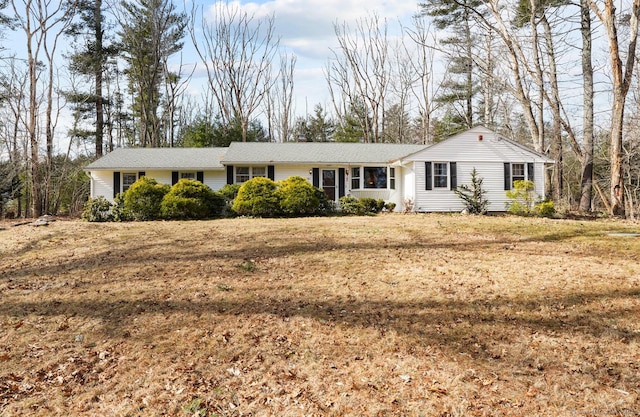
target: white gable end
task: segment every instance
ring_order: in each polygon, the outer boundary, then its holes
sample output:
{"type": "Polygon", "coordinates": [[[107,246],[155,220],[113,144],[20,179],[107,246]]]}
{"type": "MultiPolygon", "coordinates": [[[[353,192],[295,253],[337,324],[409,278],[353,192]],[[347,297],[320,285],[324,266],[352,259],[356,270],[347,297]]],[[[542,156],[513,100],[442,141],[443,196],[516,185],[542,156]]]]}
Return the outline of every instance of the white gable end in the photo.
{"type": "Polygon", "coordinates": [[[405,158],[404,161],[447,161],[470,162],[553,162],[549,158],[532,151],[497,134],[485,128],[475,128],[468,131],[461,133],[429,147],[405,158]]]}

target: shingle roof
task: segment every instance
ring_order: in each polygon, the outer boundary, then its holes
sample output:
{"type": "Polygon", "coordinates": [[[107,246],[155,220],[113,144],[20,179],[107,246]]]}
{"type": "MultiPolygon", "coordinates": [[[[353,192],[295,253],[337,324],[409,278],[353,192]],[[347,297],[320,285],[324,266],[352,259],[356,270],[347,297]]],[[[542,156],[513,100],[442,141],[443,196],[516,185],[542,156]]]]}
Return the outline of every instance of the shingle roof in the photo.
{"type": "Polygon", "coordinates": [[[426,145],[404,144],[383,144],[303,142],[277,143],[234,142],[230,146],[224,158],[224,164],[238,164],[267,163],[293,164],[302,163],[337,164],[386,163],[425,149],[426,145]]]}
{"type": "Polygon", "coordinates": [[[94,170],[135,169],[181,169],[220,170],[224,168],[221,162],[228,148],[119,148],[88,165],[85,170],[94,170]]]}

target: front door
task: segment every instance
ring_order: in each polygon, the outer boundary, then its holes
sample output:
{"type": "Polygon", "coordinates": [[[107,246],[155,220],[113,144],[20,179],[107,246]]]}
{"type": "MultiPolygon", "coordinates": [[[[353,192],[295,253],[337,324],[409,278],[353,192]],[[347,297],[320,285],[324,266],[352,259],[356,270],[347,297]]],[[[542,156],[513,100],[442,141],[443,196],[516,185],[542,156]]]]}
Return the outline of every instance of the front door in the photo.
{"type": "Polygon", "coordinates": [[[336,201],[336,171],[332,169],[321,169],[321,187],[327,195],[329,201],[336,201]]]}

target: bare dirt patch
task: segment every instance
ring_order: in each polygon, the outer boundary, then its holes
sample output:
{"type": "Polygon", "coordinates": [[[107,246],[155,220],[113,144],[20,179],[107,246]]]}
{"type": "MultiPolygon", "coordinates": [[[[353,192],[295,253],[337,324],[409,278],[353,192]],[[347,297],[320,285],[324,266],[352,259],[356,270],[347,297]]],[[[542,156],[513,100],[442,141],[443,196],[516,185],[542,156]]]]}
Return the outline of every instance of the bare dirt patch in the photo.
{"type": "Polygon", "coordinates": [[[65,221],[38,228],[27,225],[0,229],[0,415],[241,416],[361,416],[501,416],[640,415],[640,239],[615,235],[640,231],[639,225],[615,221],[561,221],[499,217],[468,217],[453,215],[386,215],[375,217],[291,219],[235,219],[200,222],[92,223],[65,221]]]}

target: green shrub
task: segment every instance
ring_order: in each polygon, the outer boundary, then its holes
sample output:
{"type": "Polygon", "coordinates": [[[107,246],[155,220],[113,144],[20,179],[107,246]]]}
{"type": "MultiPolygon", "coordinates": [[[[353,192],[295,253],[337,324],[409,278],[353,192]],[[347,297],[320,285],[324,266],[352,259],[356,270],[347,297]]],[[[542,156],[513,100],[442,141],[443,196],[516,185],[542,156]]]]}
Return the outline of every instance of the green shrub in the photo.
{"type": "Polygon", "coordinates": [[[238,215],[245,215],[267,217],[271,217],[279,215],[280,211],[280,206],[278,196],[276,192],[277,186],[275,182],[265,177],[256,177],[243,183],[238,192],[238,194],[233,203],[232,208],[238,215]]]}
{"type": "Polygon", "coordinates": [[[306,215],[317,213],[320,203],[314,188],[306,179],[299,176],[293,176],[278,183],[277,195],[282,213],[293,216],[306,215]]]}
{"type": "Polygon", "coordinates": [[[524,216],[531,215],[533,210],[533,204],[535,200],[535,185],[532,181],[523,180],[514,181],[514,189],[506,192],[506,196],[511,200],[506,203],[508,213],[524,216]]]}
{"type": "Polygon", "coordinates": [[[553,201],[547,200],[540,202],[535,205],[533,210],[536,216],[543,217],[549,217],[547,218],[553,217],[556,213],[555,207],[553,201]]]}
{"type": "Polygon", "coordinates": [[[131,214],[125,209],[124,204],[124,193],[119,193],[115,196],[112,208],[113,219],[111,220],[118,222],[128,221],[132,220],[131,214]]]}
{"type": "Polygon", "coordinates": [[[334,201],[330,201],[327,195],[323,189],[314,186],[314,191],[315,195],[319,202],[318,209],[315,214],[320,215],[329,215],[334,213],[336,209],[335,203],[334,201]]]}
{"type": "Polygon", "coordinates": [[[393,212],[395,209],[397,205],[395,202],[388,202],[384,204],[384,209],[388,212],[393,212]]]}
{"type": "Polygon", "coordinates": [[[81,217],[83,219],[90,222],[104,222],[112,220],[112,205],[104,196],[100,196],[92,200],[91,197],[86,203],[82,212],[81,217]]]}
{"type": "Polygon", "coordinates": [[[471,185],[463,184],[454,189],[454,193],[461,199],[462,199],[466,210],[469,214],[486,214],[489,201],[483,196],[488,192],[482,188],[483,178],[478,176],[475,166],[471,173],[471,185]]]}
{"type": "Polygon", "coordinates": [[[241,186],[241,184],[226,184],[219,190],[218,191],[219,194],[223,196],[228,203],[232,203],[233,201],[236,197],[241,186]]]}
{"type": "Polygon", "coordinates": [[[357,199],[356,197],[350,196],[344,196],[339,199],[339,203],[340,209],[343,214],[352,215],[365,215],[366,209],[361,200],[357,199]]]}
{"type": "Polygon", "coordinates": [[[363,197],[358,199],[364,208],[364,213],[377,213],[381,212],[385,204],[384,200],[380,199],[377,200],[373,198],[367,197],[363,197]]]}
{"type": "Polygon", "coordinates": [[[170,185],[158,184],[154,178],[142,177],[132,185],[124,194],[124,210],[129,213],[134,220],[152,220],[160,217],[161,209],[161,204],[163,197],[170,191],[170,185]]]}
{"type": "Polygon", "coordinates": [[[220,216],[225,205],[225,199],[219,194],[214,192],[206,185],[198,181],[190,179],[182,179],[171,187],[170,191],[164,196],[161,205],[161,216],[168,219],[201,219],[220,216]]]}

